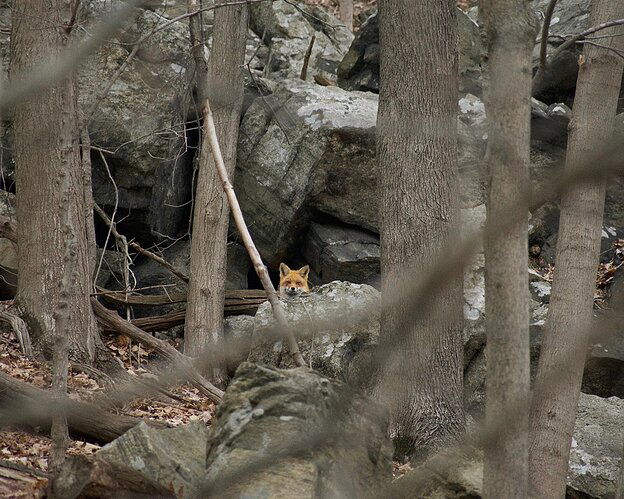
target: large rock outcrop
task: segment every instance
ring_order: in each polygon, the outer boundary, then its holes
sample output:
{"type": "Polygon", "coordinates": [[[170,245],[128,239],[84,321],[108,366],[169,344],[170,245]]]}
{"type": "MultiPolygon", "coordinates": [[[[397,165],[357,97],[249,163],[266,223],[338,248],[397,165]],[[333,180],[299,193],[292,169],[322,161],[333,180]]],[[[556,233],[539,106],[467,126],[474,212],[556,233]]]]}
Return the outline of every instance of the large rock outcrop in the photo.
{"type": "Polygon", "coordinates": [[[374,135],[377,107],[377,97],[371,94],[349,92],[333,87],[325,87],[294,80],[282,82],[273,95],[256,99],[245,115],[241,125],[238,153],[236,185],[242,208],[255,241],[263,257],[273,266],[279,264],[289,248],[307,227],[313,209],[347,223],[374,230],[378,227],[376,186],[377,178],[374,135]]]}
{"type": "Polygon", "coordinates": [[[392,447],[387,434],[387,418],[381,407],[339,381],[328,379],[305,368],[284,370],[245,363],[239,367],[217,412],[217,418],[212,427],[207,462],[208,469],[206,494],[222,497],[305,497],[360,497],[391,478],[391,463],[392,447]],[[265,466],[252,467],[259,462],[265,466]],[[252,474],[244,470],[256,470],[252,474]]]}
{"type": "Polygon", "coordinates": [[[308,5],[303,2],[295,1],[274,0],[270,2],[255,2],[250,5],[250,26],[255,33],[269,48],[269,53],[264,70],[264,75],[275,78],[298,78],[301,72],[304,56],[313,35],[315,40],[309,63],[307,80],[312,80],[314,76],[319,75],[331,80],[335,79],[337,66],[346,53],[353,39],[353,34],[336,18],[321,7],[308,5]]]}
{"type": "MultiPolygon", "coordinates": [[[[256,99],[243,118],[239,139],[236,185],[242,208],[253,236],[264,259],[274,268],[288,255],[303,253],[301,248],[295,247],[308,231],[310,220],[325,225],[339,225],[343,235],[351,228],[375,234],[379,231],[379,209],[380,197],[377,188],[380,172],[376,157],[375,140],[378,96],[367,92],[350,92],[334,87],[323,87],[295,80],[281,82],[273,95],[256,99]]],[[[483,202],[482,158],[485,151],[484,110],[478,98],[470,95],[458,115],[459,145],[462,186],[462,201],[465,206],[474,206],[483,202]]],[[[360,242],[363,237],[352,232],[354,244],[360,242]]]]}

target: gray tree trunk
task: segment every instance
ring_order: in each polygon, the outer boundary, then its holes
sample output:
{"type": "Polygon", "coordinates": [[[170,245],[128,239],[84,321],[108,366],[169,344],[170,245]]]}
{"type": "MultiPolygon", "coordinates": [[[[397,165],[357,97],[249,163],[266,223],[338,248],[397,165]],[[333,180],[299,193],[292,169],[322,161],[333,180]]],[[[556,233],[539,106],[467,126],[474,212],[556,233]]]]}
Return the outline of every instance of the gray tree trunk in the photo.
{"type": "MultiPolygon", "coordinates": [[[[223,312],[225,296],[226,264],[226,255],[229,209],[215,166],[208,141],[203,137],[194,207],[189,288],[185,332],[185,353],[190,356],[198,356],[205,349],[218,344],[223,335],[223,312]]],[[[233,178],[235,166],[238,131],[243,95],[244,74],[241,67],[244,61],[248,19],[248,9],[246,5],[234,5],[215,9],[215,15],[212,50],[208,63],[207,90],[216,123],[218,136],[229,177],[233,178]]],[[[221,0],[217,3],[228,3],[221,0]]]]}
{"type": "MultiPolygon", "coordinates": [[[[512,0],[487,0],[481,6],[489,43],[489,85],[486,95],[486,109],[489,121],[488,158],[490,182],[487,220],[495,221],[511,212],[515,214],[515,221],[502,233],[487,232],[485,242],[486,274],[487,386],[486,424],[491,425],[498,423],[502,413],[512,400],[529,400],[529,319],[528,293],[527,206],[519,201],[528,186],[528,172],[530,141],[531,56],[537,25],[529,3],[512,0]]],[[[502,432],[499,439],[485,449],[484,464],[484,498],[526,497],[528,462],[528,406],[524,413],[516,415],[516,423],[502,432]]]]}
{"type": "MultiPolygon", "coordinates": [[[[17,302],[34,338],[40,342],[44,350],[51,351],[55,324],[54,311],[60,299],[59,283],[65,273],[63,215],[67,209],[76,235],[75,279],[73,285],[67,328],[70,356],[88,362],[95,358],[96,328],[90,302],[92,271],[91,251],[88,241],[93,241],[93,222],[85,218],[90,211],[90,174],[83,165],[79,146],[80,128],[75,80],[71,74],[68,78],[40,92],[16,108],[14,114],[14,153],[16,165],[19,276],[17,302]],[[64,184],[71,194],[68,207],[64,184]]],[[[19,78],[40,63],[56,56],[67,47],[69,35],[64,28],[71,18],[71,3],[61,0],[17,0],[13,2],[11,48],[11,77],[19,78]]]]}
{"type": "Polygon", "coordinates": [[[340,19],[345,25],[345,26],[351,30],[353,30],[353,21],[354,9],[353,0],[339,0],[340,19]]]}
{"type": "MultiPolygon", "coordinates": [[[[542,341],[531,416],[530,470],[531,497],[544,498],[564,497],[571,441],[576,417],[587,343],[585,335],[591,324],[605,200],[605,183],[602,178],[575,185],[562,195],[554,277],[548,317],[542,341]]],[[[607,48],[585,45],[579,64],[579,70],[572,119],[569,128],[566,168],[571,171],[585,165],[596,152],[606,145],[613,133],[623,69],[622,58],[607,48]]],[[[624,17],[624,3],[607,0],[593,0],[589,24],[593,26],[607,21],[624,17]]],[[[620,35],[602,39],[600,45],[624,51],[624,31],[621,26],[603,31],[601,35],[620,35]]]]}
{"type": "MultiPolygon", "coordinates": [[[[378,152],[381,175],[382,298],[398,291],[408,278],[402,270],[405,265],[415,265],[415,277],[420,269],[426,269],[458,232],[459,200],[457,173],[457,142],[458,58],[455,0],[427,1],[396,0],[380,2],[381,76],[378,122],[378,152]]],[[[462,339],[462,280],[458,275],[434,300],[433,305],[405,330],[395,326],[412,311],[400,307],[382,316],[382,334],[385,342],[403,342],[397,357],[381,368],[387,390],[380,390],[381,394],[391,391],[392,432],[398,454],[420,457],[447,444],[463,432],[462,373],[463,344],[462,339]]]]}
{"type": "Polygon", "coordinates": [[[521,201],[529,185],[531,69],[531,56],[538,24],[529,2],[514,0],[486,0],[480,5],[489,45],[489,79],[485,102],[489,125],[488,142],[489,193],[487,219],[493,223],[513,213],[514,220],[502,233],[486,230],[485,245],[485,282],[487,347],[486,400],[486,425],[496,425],[511,401],[524,401],[525,410],[515,414],[516,422],[503,430],[498,439],[485,448],[483,496],[487,498],[522,498],[527,496],[529,393],[529,314],[527,228],[528,205],[521,201]]]}

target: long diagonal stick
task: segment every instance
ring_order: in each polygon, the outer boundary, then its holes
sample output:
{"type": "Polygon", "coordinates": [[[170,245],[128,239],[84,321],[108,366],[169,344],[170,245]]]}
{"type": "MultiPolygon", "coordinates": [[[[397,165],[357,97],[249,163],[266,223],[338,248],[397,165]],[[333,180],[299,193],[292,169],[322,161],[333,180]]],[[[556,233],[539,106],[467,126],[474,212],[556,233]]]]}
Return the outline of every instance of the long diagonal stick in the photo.
{"type": "Polygon", "coordinates": [[[242,212],[232,185],[229,180],[218,141],[213,116],[208,98],[206,98],[203,111],[205,134],[211,148],[216,168],[229,204],[236,226],[262,285],[266,292],[279,327],[282,331],[290,354],[295,364],[299,367],[305,366],[305,362],[301,354],[296,340],[292,330],[288,325],[285,314],[269,276],[268,272],[255,245],[244,220],[242,212]]]}

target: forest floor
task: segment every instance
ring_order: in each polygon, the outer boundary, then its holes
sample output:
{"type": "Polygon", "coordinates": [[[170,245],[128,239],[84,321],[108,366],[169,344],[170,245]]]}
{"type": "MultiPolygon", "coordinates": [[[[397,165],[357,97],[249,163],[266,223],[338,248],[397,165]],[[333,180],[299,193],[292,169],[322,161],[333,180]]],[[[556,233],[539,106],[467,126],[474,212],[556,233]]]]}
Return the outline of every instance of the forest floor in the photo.
{"type": "MultiPolygon", "coordinates": [[[[146,419],[159,421],[171,426],[176,426],[199,420],[209,423],[216,409],[215,404],[200,395],[196,389],[186,384],[168,389],[179,398],[179,401],[164,395],[138,399],[112,412],[146,419]]],[[[49,389],[51,385],[51,369],[50,364],[25,357],[20,350],[19,345],[13,334],[4,326],[0,333],[0,370],[15,378],[43,389],[49,389]]],[[[46,435],[35,435],[14,429],[14,431],[0,431],[0,462],[10,462],[43,471],[47,471],[50,440],[46,435]]],[[[136,344],[122,345],[112,337],[104,337],[105,342],[114,356],[121,360],[129,373],[135,376],[145,376],[149,373],[144,367],[147,361],[155,359],[150,352],[136,344]]],[[[69,397],[88,400],[103,392],[105,388],[96,379],[85,373],[71,371],[68,380],[69,397]]],[[[79,454],[90,455],[101,447],[91,443],[74,440],[68,452],[74,455],[79,454]]]]}
{"type": "MultiPolygon", "coordinates": [[[[200,395],[197,390],[187,384],[174,387],[169,387],[169,391],[181,400],[176,400],[163,395],[138,399],[112,412],[150,420],[160,421],[171,427],[186,424],[195,420],[200,420],[209,425],[216,411],[215,404],[200,395]]],[[[51,439],[45,435],[37,435],[14,428],[8,431],[0,431],[0,467],[4,466],[10,468],[12,464],[22,471],[31,470],[30,474],[35,478],[38,472],[47,472],[51,439]]],[[[49,389],[51,385],[51,367],[49,363],[24,356],[14,335],[7,326],[1,325],[0,334],[0,370],[13,377],[43,389],[49,389]]],[[[135,344],[125,345],[112,336],[104,336],[104,341],[113,355],[119,359],[130,374],[136,376],[144,376],[149,373],[143,366],[157,358],[144,348],[135,344]]],[[[96,378],[82,372],[69,371],[68,384],[69,397],[77,399],[89,400],[102,393],[105,389],[96,378]]],[[[100,445],[74,439],[68,451],[70,455],[90,455],[100,449],[100,445]]],[[[411,465],[394,462],[393,475],[399,477],[411,470],[411,465]]],[[[46,481],[41,474],[38,489],[44,490],[46,481]]]]}

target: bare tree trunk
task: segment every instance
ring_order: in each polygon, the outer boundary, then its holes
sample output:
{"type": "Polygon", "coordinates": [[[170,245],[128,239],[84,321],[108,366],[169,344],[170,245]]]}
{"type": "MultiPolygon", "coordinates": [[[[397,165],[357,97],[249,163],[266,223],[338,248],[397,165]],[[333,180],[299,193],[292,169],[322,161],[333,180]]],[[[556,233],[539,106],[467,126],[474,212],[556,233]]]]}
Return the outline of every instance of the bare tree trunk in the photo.
{"type": "MultiPolygon", "coordinates": [[[[77,92],[73,74],[66,79],[41,92],[14,110],[14,127],[17,192],[18,248],[19,279],[17,301],[34,337],[41,342],[44,350],[51,351],[55,326],[54,311],[60,297],[59,283],[65,271],[64,252],[65,246],[62,215],[67,209],[74,226],[77,241],[76,252],[76,271],[78,278],[74,283],[74,298],[70,304],[67,332],[71,357],[88,362],[93,361],[95,354],[96,329],[89,299],[91,288],[91,265],[88,244],[92,223],[84,218],[90,207],[84,206],[85,200],[90,198],[79,148],[80,124],[77,109],[77,92]],[[68,207],[63,186],[65,175],[71,195],[68,207]]],[[[69,37],[67,25],[72,17],[72,3],[61,0],[17,0],[13,3],[11,47],[11,78],[18,78],[42,62],[58,56],[67,45],[69,37]]]]}
{"type": "MultiPolygon", "coordinates": [[[[530,469],[530,484],[533,497],[544,498],[564,497],[571,441],[575,423],[586,350],[585,334],[591,324],[605,200],[605,179],[598,179],[577,184],[562,195],[554,278],[547,323],[542,342],[531,416],[530,469]],[[560,381],[555,388],[547,381],[555,375],[560,381]]],[[[603,33],[617,36],[601,40],[602,47],[587,44],[579,61],[579,69],[573,113],[568,141],[566,168],[571,172],[587,163],[595,152],[605,146],[613,133],[623,68],[622,59],[606,46],[616,50],[624,50],[624,29],[617,27],[603,33]]],[[[607,0],[594,0],[590,15],[590,26],[624,17],[624,3],[607,0]]]]}
{"type": "Polygon", "coordinates": [[[345,25],[345,26],[351,30],[353,30],[353,17],[354,11],[353,0],[339,0],[340,19],[345,25]]]}
{"type": "Polygon", "coordinates": [[[623,451],[621,460],[616,493],[613,499],[624,499],[624,453],[623,451]]]}
{"type": "Polygon", "coordinates": [[[494,425],[499,421],[500,415],[512,401],[526,401],[526,409],[516,416],[515,422],[501,432],[499,437],[485,448],[483,496],[487,498],[522,498],[527,496],[529,395],[530,391],[529,368],[529,326],[527,225],[528,207],[522,197],[529,185],[531,66],[531,57],[537,25],[530,2],[514,0],[485,0],[481,5],[489,46],[489,80],[485,102],[489,125],[488,144],[489,191],[485,244],[485,281],[487,346],[486,403],[486,425],[494,425]],[[514,214],[513,221],[504,231],[497,233],[487,228],[509,214],[514,214]]]}
{"type": "Polygon", "coordinates": [[[51,430],[51,444],[48,470],[50,475],[48,491],[51,497],[55,497],[55,484],[62,465],[65,460],[67,448],[69,444],[69,435],[66,411],[63,406],[67,397],[67,383],[69,366],[68,349],[68,337],[66,330],[69,317],[70,304],[73,298],[74,283],[78,277],[75,272],[76,251],[77,243],[72,221],[69,214],[70,196],[68,177],[64,175],[61,187],[65,195],[65,213],[63,213],[63,230],[65,237],[65,247],[64,258],[65,270],[59,285],[59,301],[54,313],[55,327],[54,331],[53,374],[52,386],[54,401],[51,408],[53,415],[51,430]]]}
{"type": "MultiPolygon", "coordinates": [[[[189,285],[185,335],[185,353],[190,356],[197,356],[208,347],[216,344],[222,339],[223,323],[223,311],[225,295],[227,235],[229,218],[229,210],[214,163],[209,143],[203,136],[196,192],[195,196],[189,285]]],[[[244,61],[248,20],[248,9],[246,5],[233,5],[216,9],[214,27],[212,52],[208,63],[207,92],[214,110],[215,120],[219,125],[219,141],[223,148],[224,160],[231,179],[234,174],[239,123],[243,96],[243,73],[241,67],[244,61]]],[[[217,3],[228,3],[223,0],[217,3]]]]}
{"type": "MultiPolygon", "coordinates": [[[[413,2],[409,0],[395,0],[380,3],[381,78],[378,120],[378,154],[382,172],[381,193],[382,297],[399,289],[405,280],[401,268],[409,263],[425,270],[458,232],[459,200],[457,174],[457,147],[458,53],[454,0],[413,2]]],[[[389,311],[382,316],[382,334],[385,342],[403,342],[397,358],[381,368],[385,383],[391,383],[392,434],[395,440],[397,454],[418,457],[443,446],[463,432],[464,416],[462,398],[462,281],[458,274],[442,291],[429,310],[406,330],[395,327],[399,320],[411,312],[402,307],[389,311]]]]}

